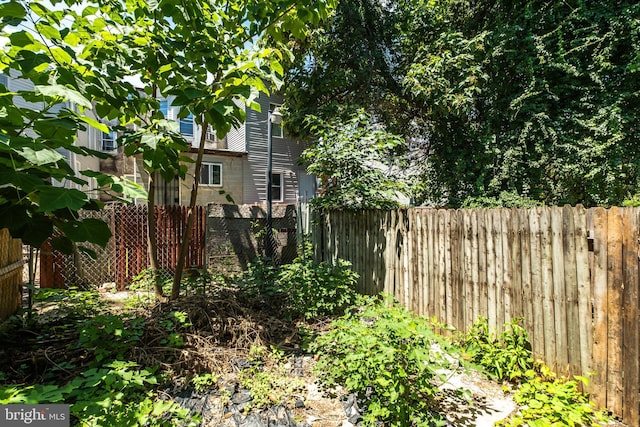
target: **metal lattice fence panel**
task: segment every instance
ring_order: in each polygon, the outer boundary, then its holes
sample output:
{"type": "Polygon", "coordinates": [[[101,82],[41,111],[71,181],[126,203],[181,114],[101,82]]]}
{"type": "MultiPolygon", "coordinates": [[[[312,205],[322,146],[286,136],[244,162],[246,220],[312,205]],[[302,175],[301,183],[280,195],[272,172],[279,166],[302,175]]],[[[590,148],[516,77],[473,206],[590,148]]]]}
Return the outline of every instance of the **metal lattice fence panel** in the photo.
{"type": "MultiPolygon", "coordinates": [[[[97,253],[97,258],[93,259],[85,253],[76,250],[71,256],[52,250],[49,243],[44,244],[41,253],[41,287],[54,287],[58,288],[74,286],[86,288],[100,286],[106,283],[114,283],[118,289],[124,289],[142,272],[149,267],[148,230],[147,205],[112,205],[99,212],[85,211],[81,212],[81,218],[100,218],[108,224],[112,233],[112,237],[105,249],[92,245],[85,245],[97,253]]],[[[158,254],[158,266],[165,278],[172,277],[186,229],[187,219],[187,208],[175,206],[160,206],[155,208],[155,219],[158,254]]],[[[186,269],[204,269],[204,249],[206,216],[204,207],[197,207],[194,211],[194,221],[186,263],[186,269]]]]}
{"type": "MultiPolygon", "coordinates": [[[[71,255],[67,255],[52,249],[50,243],[46,242],[41,249],[40,272],[40,286],[44,288],[53,288],[76,287],[84,288],[114,281],[116,268],[114,256],[114,242],[111,238],[105,248],[92,244],[82,244],[96,254],[95,260],[87,253],[75,248],[71,255]]],[[[115,214],[112,209],[106,208],[101,211],[80,211],[80,218],[91,218],[103,220],[112,228],[115,214]]]]}
{"type": "Polygon", "coordinates": [[[139,205],[127,206],[119,205],[114,208],[114,220],[112,228],[114,247],[115,274],[114,280],[118,289],[124,289],[133,279],[136,276],[148,267],[149,263],[148,247],[147,240],[147,209],[146,205],[139,205]]]}

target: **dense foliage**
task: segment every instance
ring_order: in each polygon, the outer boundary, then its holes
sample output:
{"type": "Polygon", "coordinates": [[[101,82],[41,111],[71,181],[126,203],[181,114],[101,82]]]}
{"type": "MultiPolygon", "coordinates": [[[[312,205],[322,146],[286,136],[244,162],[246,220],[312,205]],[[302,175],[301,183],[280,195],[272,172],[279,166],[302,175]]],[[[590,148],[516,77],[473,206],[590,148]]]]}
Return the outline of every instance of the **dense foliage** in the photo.
{"type": "Polygon", "coordinates": [[[323,262],[319,263],[314,262],[309,245],[301,249],[303,253],[291,263],[277,267],[262,260],[257,260],[250,264],[237,280],[238,285],[247,294],[260,298],[265,304],[277,306],[289,317],[311,319],[326,316],[341,314],[355,302],[358,274],[350,269],[351,264],[345,260],[339,259],[334,263],[323,262]]]}
{"type": "Polygon", "coordinates": [[[514,400],[520,407],[518,411],[507,418],[495,424],[501,426],[561,426],[600,425],[608,420],[604,412],[596,408],[585,393],[581,392],[580,386],[589,384],[587,377],[577,376],[573,379],[559,378],[545,365],[539,361],[535,362],[526,330],[520,326],[518,319],[504,325],[504,332],[499,334],[489,329],[487,319],[481,316],[468,331],[459,338],[458,343],[462,348],[464,358],[471,361],[481,372],[495,380],[518,385],[514,393],[514,400]]]}
{"type": "Polygon", "coordinates": [[[327,333],[318,337],[312,345],[312,350],[320,355],[316,369],[320,376],[320,381],[327,391],[342,385],[348,392],[355,393],[359,400],[366,408],[363,421],[365,425],[377,425],[381,422],[391,426],[435,426],[448,424],[438,410],[438,400],[441,393],[435,382],[438,370],[449,366],[449,362],[443,357],[443,353],[433,347],[437,340],[428,321],[411,313],[391,300],[381,302],[370,298],[362,300],[362,305],[351,310],[342,318],[334,321],[327,333]]]}
{"type": "Polygon", "coordinates": [[[307,116],[308,129],[315,134],[315,142],[302,153],[302,160],[308,164],[307,170],[320,180],[320,197],[313,199],[312,203],[321,208],[366,209],[399,207],[399,198],[405,188],[400,178],[401,164],[393,154],[405,143],[403,139],[386,131],[383,127],[372,122],[372,118],[361,110],[346,118],[323,121],[313,116],[307,116]]]}
{"type": "Polygon", "coordinates": [[[421,2],[398,0],[383,3],[342,0],[332,25],[317,33],[306,49],[308,57],[291,71],[293,78],[289,91],[293,109],[307,105],[309,113],[332,118],[341,109],[363,107],[390,130],[406,137],[415,167],[407,173],[416,177],[414,199],[456,207],[500,199],[501,193],[549,204],[582,203],[589,206],[619,204],[636,194],[640,176],[640,161],[637,149],[639,132],[638,125],[640,34],[640,4],[632,2],[528,0],[524,2],[452,0],[421,2]],[[361,62],[351,55],[365,51],[361,62]]]}

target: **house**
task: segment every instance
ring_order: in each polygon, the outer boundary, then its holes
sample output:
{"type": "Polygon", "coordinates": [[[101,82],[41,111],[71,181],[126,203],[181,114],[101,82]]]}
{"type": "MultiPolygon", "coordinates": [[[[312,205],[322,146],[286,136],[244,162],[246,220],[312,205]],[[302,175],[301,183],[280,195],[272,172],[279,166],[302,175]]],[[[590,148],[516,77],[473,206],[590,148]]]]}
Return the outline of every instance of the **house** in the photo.
{"type": "MultiPolygon", "coordinates": [[[[212,131],[207,132],[197,205],[212,203],[259,204],[266,203],[267,139],[267,113],[282,104],[282,98],[277,95],[267,96],[262,93],[257,101],[261,107],[260,113],[248,108],[245,123],[229,132],[224,138],[218,139],[212,131]]],[[[305,167],[297,163],[305,145],[290,138],[284,133],[282,126],[273,124],[272,131],[272,199],[274,204],[291,204],[311,198],[316,194],[316,178],[306,173],[305,167]]],[[[123,177],[147,187],[148,180],[140,159],[126,158],[117,143],[117,132],[104,133],[92,127],[78,132],[76,144],[111,154],[110,158],[106,159],[80,155],[66,150],[59,150],[79,177],[82,170],[97,170],[123,177]]],[[[167,181],[156,179],[156,203],[162,205],[188,205],[195,167],[195,163],[190,162],[186,180],[167,181]]],[[[160,100],[160,109],[167,119],[178,121],[179,130],[191,145],[191,152],[185,154],[196,159],[202,129],[195,123],[192,116],[181,119],[177,119],[178,107],[171,105],[172,97],[160,100]]],[[[11,91],[33,91],[33,82],[20,78],[17,72],[11,70],[9,75],[0,74],[0,81],[11,91]]],[[[99,193],[95,179],[83,177],[89,184],[81,185],[71,182],[54,182],[55,185],[79,189],[88,193],[92,197],[99,197],[106,201],[110,200],[109,195],[99,193]]],[[[16,105],[40,110],[45,106],[27,102],[15,96],[16,105]]],[[[72,104],[58,104],[54,109],[75,108],[72,104]]],[[[106,123],[111,127],[117,123],[106,123]]]]}
{"type": "MultiPolygon", "coordinates": [[[[81,176],[80,171],[85,170],[100,170],[100,164],[99,159],[91,156],[86,156],[75,153],[65,149],[57,149],[58,152],[65,157],[66,161],[73,170],[76,176],[81,176]]],[[[21,78],[19,73],[14,70],[9,70],[3,74],[0,73],[0,84],[4,85],[8,91],[17,93],[21,91],[34,91],[34,84],[29,80],[21,78]]],[[[86,130],[79,131],[77,136],[76,145],[96,150],[101,150],[100,143],[101,139],[100,132],[88,126],[86,130]]],[[[54,180],[53,185],[69,188],[75,188],[85,192],[91,197],[98,197],[98,187],[95,179],[91,178],[83,177],[89,184],[83,185],[69,181],[62,182],[54,180]]],[[[45,105],[40,102],[37,103],[25,101],[21,96],[13,96],[14,105],[20,108],[27,108],[39,111],[44,109],[45,105]]],[[[54,114],[65,108],[70,109],[77,108],[72,103],[60,103],[50,108],[49,113],[54,114]]]]}
{"type": "MultiPolygon", "coordinates": [[[[228,203],[230,199],[236,204],[264,204],[266,199],[267,145],[268,144],[267,123],[268,112],[282,104],[282,98],[277,95],[267,96],[261,94],[258,102],[262,108],[260,112],[248,109],[245,123],[238,128],[232,129],[223,139],[218,139],[212,131],[207,132],[202,168],[200,176],[197,204],[202,205],[210,203],[228,203]]],[[[287,137],[282,126],[274,124],[272,128],[272,196],[274,204],[291,204],[311,198],[316,194],[316,177],[307,174],[304,166],[297,163],[305,145],[287,137]]],[[[188,164],[187,179],[168,182],[157,180],[156,198],[157,204],[172,205],[188,205],[195,167],[195,163],[188,164]]],[[[171,105],[171,97],[160,102],[160,109],[168,119],[178,121],[180,131],[191,144],[191,151],[187,155],[195,160],[199,145],[202,129],[194,123],[193,117],[177,119],[178,108],[171,105]]],[[[137,174],[131,166],[125,167],[132,173],[137,174]]]]}

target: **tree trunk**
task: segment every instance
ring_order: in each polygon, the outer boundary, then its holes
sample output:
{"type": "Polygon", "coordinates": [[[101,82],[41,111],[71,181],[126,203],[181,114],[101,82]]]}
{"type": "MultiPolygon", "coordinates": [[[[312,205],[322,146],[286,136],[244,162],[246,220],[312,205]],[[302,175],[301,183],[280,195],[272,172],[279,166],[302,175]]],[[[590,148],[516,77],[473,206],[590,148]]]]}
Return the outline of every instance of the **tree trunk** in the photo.
{"type": "Polygon", "coordinates": [[[178,299],[180,291],[180,285],[186,261],[187,253],[189,246],[191,233],[194,222],[194,211],[196,206],[198,189],[204,151],[204,147],[206,138],[206,132],[209,126],[207,121],[203,120],[202,125],[202,129],[197,157],[195,164],[194,178],[190,198],[190,202],[187,217],[186,227],[181,244],[180,251],[174,274],[171,296],[171,300],[178,299]]]}
{"type": "Polygon", "coordinates": [[[161,278],[158,269],[157,230],[156,229],[155,202],[155,182],[153,172],[149,172],[149,182],[147,209],[147,226],[148,230],[147,237],[149,252],[149,262],[150,270],[152,275],[155,295],[158,300],[162,302],[166,300],[163,293],[161,278]]]}

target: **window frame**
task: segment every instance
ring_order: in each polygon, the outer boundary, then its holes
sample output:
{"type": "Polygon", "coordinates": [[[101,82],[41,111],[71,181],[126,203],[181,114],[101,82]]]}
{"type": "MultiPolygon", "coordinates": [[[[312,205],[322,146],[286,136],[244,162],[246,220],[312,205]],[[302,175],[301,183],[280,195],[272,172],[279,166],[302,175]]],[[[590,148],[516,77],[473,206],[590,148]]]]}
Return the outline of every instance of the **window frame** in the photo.
{"type": "Polygon", "coordinates": [[[271,187],[272,201],[277,202],[284,202],[284,172],[272,172],[271,181],[271,187]],[[275,186],[275,177],[279,175],[279,185],[275,186]],[[276,197],[276,188],[278,189],[280,198],[276,197]]]}
{"type": "Polygon", "coordinates": [[[186,117],[179,119],[179,131],[183,136],[188,137],[194,137],[195,133],[195,123],[193,114],[189,113],[190,114],[186,117]],[[183,131],[183,125],[192,127],[191,128],[191,133],[187,133],[183,131]]]}
{"type": "Polygon", "coordinates": [[[169,114],[170,108],[169,101],[166,99],[162,99],[160,100],[159,101],[159,110],[163,115],[166,120],[170,120],[170,112],[169,114]]]}
{"type": "Polygon", "coordinates": [[[101,151],[106,152],[110,152],[117,151],[118,147],[117,140],[117,133],[111,130],[107,133],[105,132],[101,132],[100,137],[100,143],[101,151]],[[105,141],[112,141],[113,144],[111,149],[106,149],[105,146],[105,141]],[[107,136],[110,138],[105,138],[105,136],[107,136]]]}
{"type": "Polygon", "coordinates": [[[199,185],[211,187],[223,187],[223,164],[220,162],[202,162],[202,169],[199,178],[199,185]],[[202,181],[202,173],[205,169],[205,166],[209,168],[208,178],[210,182],[206,182],[206,183],[202,181]],[[219,169],[219,183],[214,183],[214,174],[213,172],[216,165],[219,169]]]}

